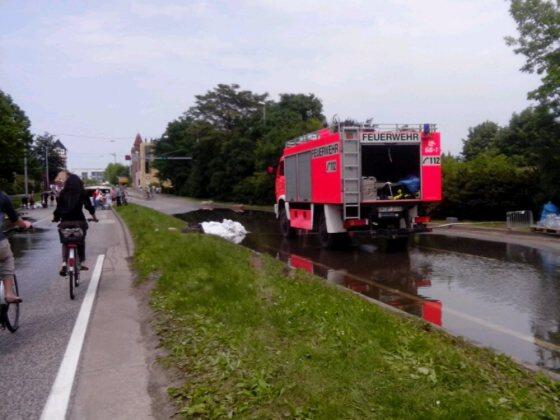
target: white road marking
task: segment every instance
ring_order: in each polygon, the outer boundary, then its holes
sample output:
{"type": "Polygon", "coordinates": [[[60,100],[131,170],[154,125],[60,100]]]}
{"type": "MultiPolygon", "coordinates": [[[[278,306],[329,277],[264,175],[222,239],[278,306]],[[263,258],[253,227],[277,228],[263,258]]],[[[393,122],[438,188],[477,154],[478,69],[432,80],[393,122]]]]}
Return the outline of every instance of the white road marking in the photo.
{"type": "Polygon", "coordinates": [[[521,333],[508,328],[465,313],[448,307],[443,308],[444,313],[456,316],[460,318],[480,325],[484,327],[516,338],[521,340],[553,351],[560,352],[560,346],[556,344],[539,339],[539,338],[521,333]]]}
{"type": "Polygon", "coordinates": [[[73,329],[60,367],[41,416],[41,420],[59,420],[65,418],[77,368],[94,301],[102,270],[105,255],[99,255],[85,296],[73,329]]]}

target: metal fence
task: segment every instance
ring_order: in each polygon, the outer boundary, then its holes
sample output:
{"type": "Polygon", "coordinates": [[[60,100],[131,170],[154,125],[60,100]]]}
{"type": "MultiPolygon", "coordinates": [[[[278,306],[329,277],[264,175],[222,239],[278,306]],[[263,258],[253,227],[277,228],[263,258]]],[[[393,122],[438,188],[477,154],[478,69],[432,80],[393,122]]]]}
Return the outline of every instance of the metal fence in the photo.
{"type": "Polygon", "coordinates": [[[511,211],[506,213],[506,218],[507,228],[526,227],[533,225],[533,216],[532,211],[528,210],[521,211],[511,211]]]}

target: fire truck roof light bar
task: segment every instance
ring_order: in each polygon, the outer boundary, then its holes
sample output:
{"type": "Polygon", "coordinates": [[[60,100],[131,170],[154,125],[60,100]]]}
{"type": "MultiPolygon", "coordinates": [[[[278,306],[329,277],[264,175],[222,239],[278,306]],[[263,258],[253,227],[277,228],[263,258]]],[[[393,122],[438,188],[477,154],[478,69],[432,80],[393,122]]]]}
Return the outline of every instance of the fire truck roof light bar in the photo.
{"type": "Polygon", "coordinates": [[[427,132],[424,130],[428,129],[430,133],[431,132],[437,131],[437,124],[429,123],[423,123],[405,124],[393,123],[391,124],[359,124],[345,125],[341,124],[339,128],[346,130],[365,130],[363,129],[378,131],[418,131],[427,132]]]}
{"type": "MultiPolygon", "coordinates": [[[[356,130],[364,130],[385,131],[417,131],[426,134],[437,131],[437,124],[425,123],[421,124],[417,123],[411,124],[400,124],[396,123],[388,124],[371,124],[367,123],[355,125],[357,124],[348,125],[340,124],[340,129],[345,131],[356,130]]],[[[286,147],[292,147],[296,145],[310,141],[319,139],[320,135],[316,132],[308,134],[289,140],[285,143],[286,147]]],[[[331,130],[338,130],[339,126],[336,124],[331,126],[331,130]]]]}

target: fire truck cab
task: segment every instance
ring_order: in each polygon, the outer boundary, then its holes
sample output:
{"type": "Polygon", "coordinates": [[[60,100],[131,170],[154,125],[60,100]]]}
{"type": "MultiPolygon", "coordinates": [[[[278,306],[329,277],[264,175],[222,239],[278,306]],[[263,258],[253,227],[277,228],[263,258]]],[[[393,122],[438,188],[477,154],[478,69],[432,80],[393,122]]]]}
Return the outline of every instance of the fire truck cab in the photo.
{"type": "Polygon", "coordinates": [[[386,238],[394,244],[405,244],[411,234],[428,231],[426,224],[430,219],[418,215],[418,204],[440,201],[442,184],[440,135],[434,124],[422,124],[362,125],[337,123],[332,126],[301,136],[286,143],[283,153],[275,170],[275,187],[276,195],[275,212],[280,224],[282,234],[287,238],[295,236],[298,230],[318,232],[322,247],[331,247],[347,241],[350,232],[367,232],[370,236],[386,238]]]}

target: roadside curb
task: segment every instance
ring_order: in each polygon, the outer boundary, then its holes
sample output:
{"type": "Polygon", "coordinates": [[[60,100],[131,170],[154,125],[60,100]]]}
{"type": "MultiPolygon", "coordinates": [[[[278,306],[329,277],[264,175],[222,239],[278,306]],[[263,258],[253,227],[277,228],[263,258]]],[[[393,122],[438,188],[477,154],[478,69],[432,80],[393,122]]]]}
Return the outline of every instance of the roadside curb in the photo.
{"type": "Polygon", "coordinates": [[[108,212],[108,220],[114,221],[110,231],[105,227],[105,238],[108,242],[106,253],[106,263],[104,267],[95,305],[90,321],[90,325],[84,345],[67,418],[159,418],[165,415],[153,398],[151,388],[153,361],[153,347],[144,332],[145,312],[135,290],[134,281],[135,275],[129,263],[134,248],[128,231],[114,212],[108,212]],[[121,229],[116,228],[116,224],[121,225],[121,229]]]}
{"type": "MultiPolygon", "coordinates": [[[[150,305],[150,292],[155,284],[145,284],[136,286],[132,286],[132,292],[136,300],[140,310],[141,324],[141,332],[148,352],[146,361],[146,365],[149,373],[148,380],[148,392],[151,398],[152,415],[156,418],[171,418],[176,414],[175,409],[168,397],[167,389],[172,386],[178,386],[183,385],[176,381],[171,370],[164,370],[158,361],[159,358],[165,356],[164,351],[161,347],[159,338],[153,328],[152,323],[154,317],[153,310],[150,305]]],[[[111,209],[118,221],[124,235],[127,249],[129,267],[134,279],[137,277],[135,269],[132,265],[135,249],[134,241],[128,227],[118,212],[112,207],[111,209]]]]}
{"type": "Polygon", "coordinates": [[[125,241],[128,257],[132,257],[134,254],[135,247],[134,246],[134,242],[132,238],[129,230],[125,223],[121,217],[116,210],[112,207],[111,206],[111,210],[117,219],[122,230],[123,234],[125,238],[125,241]]]}

